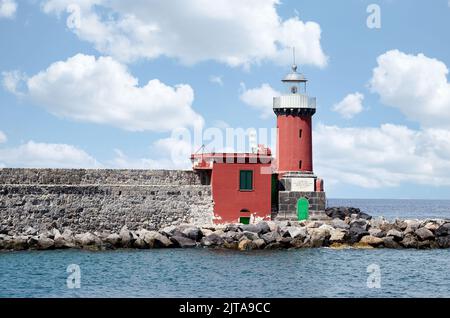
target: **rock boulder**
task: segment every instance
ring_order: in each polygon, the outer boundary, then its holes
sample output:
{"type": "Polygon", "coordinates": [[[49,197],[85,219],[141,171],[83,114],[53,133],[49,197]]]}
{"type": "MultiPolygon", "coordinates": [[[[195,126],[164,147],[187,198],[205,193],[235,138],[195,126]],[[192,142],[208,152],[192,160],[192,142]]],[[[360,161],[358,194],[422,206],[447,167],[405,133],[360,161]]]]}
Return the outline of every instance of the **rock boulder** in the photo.
{"type": "Polygon", "coordinates": [[[253,241],[244,238],[244,239],[241,240],[238,245],[238,249],[241,251],[251,250],[257,248],[257,246],[253,241]]]}
{"type": "Polygon", "coordinates": [[[204,246],[210,247],[221,246],[224,242],[223,238],[218,235],[214,233],[209,234],[211,235],[205,236],[201,239],[201,245],[204,246]]]}
{"type": "Polygon", "coordinates": [[[403,239],[404,234],[400,231],[395,229],[390,229],[386,234],[386,236],[390,236],[394,238],[394,240],[399,241],[403,239]]]}
{"type": "Polygon", "coordinates": [[[281,235],[277,232],[270,232],[262,235],[262,239],[264,240],[266,244],[270,244],[275,242],[279,240],[281,240],[281,235]]]}
{"type": "Polygon", "coordinates": [[[424,227],[420,227],[422,228],[419,228],[414,232],[418,238],[422,241],[424,241],[434,239],[434,234],[428,229],[424,227]]]}
{"type": "Polygon", "coordinates": [[[445,223],[440,226],[439,226],[435,232],[436,236],[446,236],[450,235],[450,223],[445,223]]]}
{"type": "Polygon", "coordinates": [[[287,227],[287,231],[289,234],[291,238],[298,238],[296,237],[305,238],[307,235],[307,231],[306,227],[297,227],[289,226],[291,227],[287,227]]]}
{"type": "Polygon", "coordinates": [[[418,242],[416,238],[413,234],[406,234],[402,240],[400,242],[401,245],[406,248],[417,248],[418,246],[418,242]]]}
{"type": "Polygon", "coordinates": [[[332,220],[332,226],[337,229],[342,229],[346,230],[349,229],[350,225],[345,222],[345,221],[338,218],[336,218],[332,220]]]}
{"type": "Polygon", "coordinates": [[[330,237],[329,239],[331,243],[338,243],[343,242],[347,232],[345,230],[339,229],[335,229],[331,231],[330,232],[330,237]]]}
{"type": "Polygon", "coordinates": [[[171,239],[177,247],[186,248],[196,247],[196,241],[194,241],[194,240],[184,236],[175,235],[171,237],[171,239]]]}
{"type": "Polygon", "coordinates": [[[368,245],[376,247],[382,245],[383,243],[383,239],[381,239],[381,238],[369,235],[368,235],[361,237],[360,243],[368,244],[368,245]]]}

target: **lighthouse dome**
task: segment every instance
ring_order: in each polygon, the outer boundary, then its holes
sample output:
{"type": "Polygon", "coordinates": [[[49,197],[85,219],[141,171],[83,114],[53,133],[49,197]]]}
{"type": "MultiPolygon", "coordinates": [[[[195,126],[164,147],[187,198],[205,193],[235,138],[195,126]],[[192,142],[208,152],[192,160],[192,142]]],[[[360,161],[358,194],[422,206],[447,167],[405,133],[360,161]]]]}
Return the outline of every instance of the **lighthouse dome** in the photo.
{"type": "Polygon", "coordinates": [[[292,66],[292,72],[288,73],[282,80],[282,82],[306,82],[307,80],[303,74],[297,72],[297,66],[298,65],[294,64],[292,66]]]}

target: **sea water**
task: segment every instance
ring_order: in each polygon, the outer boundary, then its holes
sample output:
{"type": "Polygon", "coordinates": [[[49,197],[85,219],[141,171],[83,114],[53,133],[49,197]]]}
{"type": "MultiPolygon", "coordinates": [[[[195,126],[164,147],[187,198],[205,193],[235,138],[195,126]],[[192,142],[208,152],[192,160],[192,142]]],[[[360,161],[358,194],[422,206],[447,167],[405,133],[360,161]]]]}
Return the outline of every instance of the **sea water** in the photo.
{"type": "MultiPolygon", "coordinates": [[[[438,249],[431,250],[399,249],[350,249],[336,250],[327,248],[244,252],[225,250],[196,248],[198,249],[168,249],[140,250],[128,249],[95,252],[82,250],[0,252],[0,297],[450,297],[450,250],[438,249]],[[69,269],[78,268],[76,278],[69,269]],[[80,284],[73,284],[75,278],[80,284]]],[[[329,205],[348,205],[359,207],[373,215],[384,215],[388,218],[450,218],[450,201],[394,200],[329,200],[329,205]]]]}

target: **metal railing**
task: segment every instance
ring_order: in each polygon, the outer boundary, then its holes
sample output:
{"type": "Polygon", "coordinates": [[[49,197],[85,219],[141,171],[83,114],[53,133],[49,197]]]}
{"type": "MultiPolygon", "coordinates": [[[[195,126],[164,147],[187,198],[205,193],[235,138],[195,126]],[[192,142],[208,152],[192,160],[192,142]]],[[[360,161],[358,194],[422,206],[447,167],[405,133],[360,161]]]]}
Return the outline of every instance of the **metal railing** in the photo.
{"type": "Polygon", "coordinates": [[[273,98],[273,108],[316,108],[316,98],[301,94],[292,94],[290,95],[285,95],[273,98]]]}

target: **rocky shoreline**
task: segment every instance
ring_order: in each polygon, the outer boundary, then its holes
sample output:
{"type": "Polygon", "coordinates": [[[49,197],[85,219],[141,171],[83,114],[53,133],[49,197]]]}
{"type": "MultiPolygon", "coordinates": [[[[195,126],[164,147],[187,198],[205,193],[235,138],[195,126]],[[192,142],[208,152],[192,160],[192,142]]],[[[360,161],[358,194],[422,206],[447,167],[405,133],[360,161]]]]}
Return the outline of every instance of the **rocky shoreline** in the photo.
{"type": "Polygon", "coordinates": [[[124,226],[119,233],[112,233],[108,231],[97,232],[75,233],[68,229],[61,230],[53,228],[41,233],[30,226],[22,233],[13,233],[0,231],[0,250],[4,251],[25,250],[42,250],[75,248],[97,250],[124,248],[148,249],[155,248],[186,248],[203,247],[242,250],[270,249],[309,248],[325,247],[338,248],[412,248],[422,249],[450,247],[450,220],[435,219],[417,220],[402,220],[388,221],[383,218],[374,218],[354,208],[327,208],[328,220],[318,221],[283,221],[279,222],[269,221],[263,221],[256,224],[235,224],[208,226],[198,226],[187,224],[166,227],[158,230],[144,228],[136,230],[131,230],[124,226]]]}

